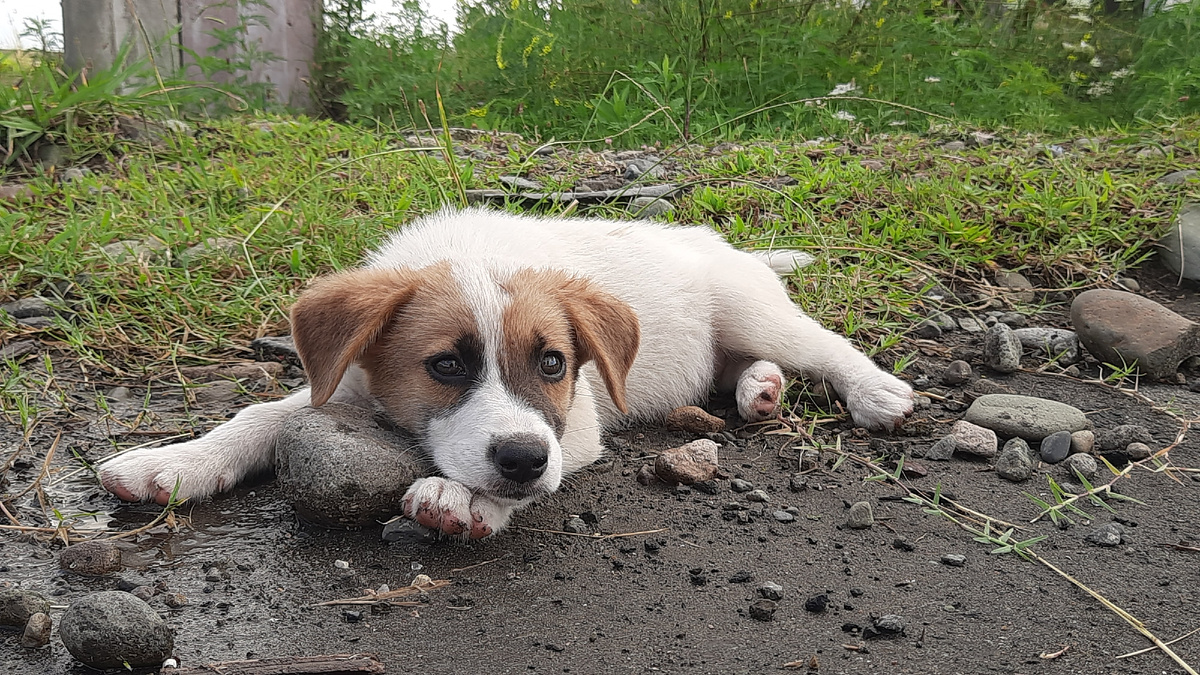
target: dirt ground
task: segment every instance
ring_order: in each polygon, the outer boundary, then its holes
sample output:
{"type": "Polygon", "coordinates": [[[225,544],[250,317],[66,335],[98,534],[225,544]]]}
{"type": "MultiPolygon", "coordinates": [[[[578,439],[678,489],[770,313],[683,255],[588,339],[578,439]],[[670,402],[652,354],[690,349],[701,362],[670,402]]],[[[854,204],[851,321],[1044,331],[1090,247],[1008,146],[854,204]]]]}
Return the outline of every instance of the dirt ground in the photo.
{"type": "MultiPolygon", "coordinates": [[[[0,582],[41,591],[58,607],[50,648],[21,650],[14,632],[1,633],[0,673],[83,673],[56,637],[61,608],[88,592],[116,588],[121,580],[162,584],[190,599],[185,607],[168,610],[161,594],[150,601],[176,631],[176,652],[182,665],[248,658],[357,652],[378,654],[390,673],[661,672],[763,673],[797,662],[820,673],[1184,673],[1161,652],[1117,659],[1151,644],[1124,621],[1047,566],[1000,554],[941,517],[899,500],[904,491],[884,482],[864,481],[869,469],[826,452],[824,469],[806,474],[807,488],[792,491],[799,444],[782,435],[750,434],[719,449],[726,476],[743,478],[771,495],[765,514],[745,523],[724,518],[729,503],[754,506],[722,480],[719,495],[637,483],[634,475],[659,451],[694,439],[650,428],[617,433],[609,441],[611,460],[571,479],[560,492],[516,516],[514,528],[489,541],[467,545],[411,537],[385,544],[378,529],[329,532],[300,523],[269,480],[179,510],[188,525],[173,533],[159,527],[124,543],[124,572],[92,579],[59,572],[56,555],[61,545],[10,531],[0,534],[0,582]],[[454,581],[418,607],[313,607],[316,602],[360,595],[365,588],[405,586],[418,574],[454,581]],[[750,618],[757,586],[770,580],[785,588],[772,622],[750,618]],[[860,630],[881,614],[903,617],[904,635],[864,640],[860,630]],[[866,531],[845,528],[849,503],[871,501],[878,522],[866,531]],[[657,533],[592,538],[559,533],[566,519],[592,513],[596,534],[657,533]],[[777,523],[770,513],[789,505],[800,509],[796,522],[777,523]],[[806,600],[823,593],[830,599],[825,612],[806,611],[806,600]],[[967,556],[962,568],[941,563],[944,553],[967,556]],[[911,552],[893,545],[899,536],[915,545],[911,552]]],[[[1045,535],[1034,551],[1135,616],[1164,641],[1196,629],[1200,590],[1200,485],[1186,474],[1136,470],[1117,490],[1142,502],[1108,500],[1115,513],[1086,504],[1089,519],[1060,530],[1045,519],[1030,524],[1038,509],[1023,492],[1049,497],[1045,473],[1064,479],[1061,469],[1045,466],[1023,485],[1003,481],[982,462],[956,458],[948,462],[917,461],[929,475],[904,481],[915,488],[941,491],[977,511],[1021,526],[1020,538],[1045,535]],[[1126,543],[1106,549],[1084,541],[1094,527],[1114,520],[1126,526],[1126,543]]],[[[111,439],[129,445],[189,427],[176,389],[152,388],[150,410],[135,435],[117,434],[97,410],[38,428],[31,442],[43,454],[60,429],[64,433],[45,495],[63,512],[96,511],[95,521],[77,524],[111,532],[136,528],[159,515],[156,507],[123,505],[103,493],[66,448],[93,460],[111,451],[111,439]]],[[[1176,412],[1177,418],[1109,387],[1064,377],[1024,372],[1004,377],[985,372],[986,378],[1014,392],[1065,401],[1086,412],[1097,430],[1130,423],[1148,426],[1158,448],[1175,441],[1182,419],[1195,418],[1200,398],[1182,385],[1145,386],[1140,392],[1176,412]]],[[[859,456],[920,455],[959,418],[970,386],[942,389],[950,400],[919,411],[904,433],[872,439],[835,424],[822,426],[816,437],[859,456]]],[[[929,375],[935,388],[950,358],[977,355],[978,345],[959,333],[938,345],[928,345],[906,376],[929,375]]],[[[1192,319],[1200,319],[1195,292],[1174,290],[1147,271],[1142,283],[1192,319]]],[[[254,398],[245,394],[234,400],[190,407],[202,430],[254,398]]],[[[27,453],[11,470],[8,491],[28,483],[41,470],[42,454],[27,453]]],[[[1193,430],[1169,455],[1176,467],[1200,467],[1200,445],[1193,430]]],[[[95,386],[59,379],[80,410],[110,383],[95,386]]],[[[1200,665],[1200,635],[1173,646],[1184,660],[1200,665]]],[[[118,419],[136,419],[146,387],[133,385],[134,405],[113,412],[118,419]]],[[[40,513],[36,500],[17,501],[17,515],[40,513]]],[[[16,430],[4,429],[0,440],[15,449],[16,430]]]]}

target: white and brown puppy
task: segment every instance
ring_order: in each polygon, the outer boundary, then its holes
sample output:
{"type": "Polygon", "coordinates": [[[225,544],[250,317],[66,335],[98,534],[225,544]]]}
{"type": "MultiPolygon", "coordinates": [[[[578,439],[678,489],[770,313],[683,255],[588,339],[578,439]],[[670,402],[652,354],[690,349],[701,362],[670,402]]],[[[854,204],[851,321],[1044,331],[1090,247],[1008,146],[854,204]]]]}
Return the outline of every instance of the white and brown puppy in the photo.
{"type": "Polygon", "coordinates": [[[749,253],[736,250],[710,229],[635,222],[520,217],[482,210],[445,210],[405,227],[369,257],[365,267],[319,280],[303,293],[292,311],[293,336],[312,385],[280,401],[252,405],[201,439],[123,454],[100,466],[102,484],[121,499],[166,501],[177,483],[179,498],[200,498],[232,487],[249,474],[272,467],[278,428],[291,411],[332,401],[380,407],[419,440],[442,476],[420,479],[407,491],[403,514],[443,533],[480,538],[502,530],[514,510],[558,489],[564,476],[595,461],[602,454],[600,431],[634,421],[659,421],[675,407],[704,401],[712,385],[735,393],[741,417],[753,422],[777,415],[786,370],[833,384],[859,426],[891,429],[912,411],[911,388],[878,368],[846,340],[824,329],[794,306],[775,272],[789,272],[807,256],[798,252],[749,253]]]}

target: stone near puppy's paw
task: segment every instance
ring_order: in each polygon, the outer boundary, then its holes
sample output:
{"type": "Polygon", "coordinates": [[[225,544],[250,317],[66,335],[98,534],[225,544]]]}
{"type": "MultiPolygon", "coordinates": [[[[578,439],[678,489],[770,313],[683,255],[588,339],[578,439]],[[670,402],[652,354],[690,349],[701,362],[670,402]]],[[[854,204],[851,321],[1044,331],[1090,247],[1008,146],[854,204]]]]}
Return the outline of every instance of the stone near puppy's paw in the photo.
{"type": "Polygon", "coordinates": [[[412,440],[381,427],[370,410],[344,404],[328,403],[320,408],[303,408],[289,416],[282,425],[276,447],[276,473],[285,497],[304,520],[326,527],[355,528],[385,520],[399,511],[405,494],[414,481],[430,472],[431,467],[416,451],[412,440]]]}
{"type": "Polygon", "coordinates": [[[1072,432],[1090,428],[1090,423],[1081,411],[1069,405],[1055,401],[1033,397],[1008,394],[987,394],[976,398],[964,415],[965,421],[994,431],[1002,438],[1020,437],[1028,441],[1039,441],[1053,433],[1064,430],[1072,432]]]}
{"type": "Polygon", "coordinates": [[[715,476],[718,470],[718,445],[710,439],[700,439],[682,446],[666,450],[659,454],[654,469],[657,476],[665,482],[672,484],[682,484],[689,485],[711,479],[715,476]]]}
{"type": "Polygon", "coordinates": [[[1179,365],[1189,357],[1200,354],[1200,326],[1154,301],[1128,292],[1096,288],[1080,294],[1072,303],[1071,318],[1079,339],[1091,354],[1103,363],[1119,368],[1136,363],[1138,370],[1152,378],[1161,380],[1174,378],[1179,365]]]}
{"type": "Polygon", "coordinates": [[[952,425],[951,434],[955,442],[955,450],[961,452],[981,457],[995,457],[998,447],[998,438],[994,431],[961,420],[952,425]]]}
{"type": "Polygon", "coordinates": [[[61,569],[78,574],[89,576],[100,576],[122,569],[122,555],[120,550],[112,540],[93,540],[78,543],[65,548],[59,555],[59,564],[61,569]]]}
{"type": "Polygon", "coordinates": [[[696,406],[684,406],[675,409],[669,413],[666,419],[666,427],[670,430],[700,435],[719,432],[725,429],[725,421],[696,406]]]}

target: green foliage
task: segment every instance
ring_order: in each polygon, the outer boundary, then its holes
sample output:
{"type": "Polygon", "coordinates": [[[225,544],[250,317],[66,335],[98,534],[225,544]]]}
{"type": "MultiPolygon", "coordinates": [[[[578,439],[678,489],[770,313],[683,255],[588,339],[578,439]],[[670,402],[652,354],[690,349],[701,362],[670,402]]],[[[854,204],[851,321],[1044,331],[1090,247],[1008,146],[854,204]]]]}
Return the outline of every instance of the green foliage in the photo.
{"type": "Polygon", "coordinates": [[[1200,0],[1194,0],[1142,17],[1140,3],[1121,2],[1109,13],[1101,6],[1082,11],[1058,4],[1020,3],[1008,10],[996,3],[947,3],[943,0],[882,0],[865,4],[778,0],[470,0],[460,5],[457,35],[432,30],[418,6],[405,4],[398,26],[381,30],[361,14],[361,0],[328,0],[328,16],[321,76],[339,85],[325,89],[352,119],[408,118],[417,99],[432,101],[438,88],[454,123],[517,131],[539,138],[610,138],[622,145],[705,135],[724,139],[840,133],[853,129],[923,128],[927,122],[916,112],[887,104],[898,103],[980,125],[1051,131],[1195,111],[1200,77],[1200,0]],[[828,98],[834,91],[880,102],[828,98]],[[792,102],[823,98],[816,106],[792,102]]]}

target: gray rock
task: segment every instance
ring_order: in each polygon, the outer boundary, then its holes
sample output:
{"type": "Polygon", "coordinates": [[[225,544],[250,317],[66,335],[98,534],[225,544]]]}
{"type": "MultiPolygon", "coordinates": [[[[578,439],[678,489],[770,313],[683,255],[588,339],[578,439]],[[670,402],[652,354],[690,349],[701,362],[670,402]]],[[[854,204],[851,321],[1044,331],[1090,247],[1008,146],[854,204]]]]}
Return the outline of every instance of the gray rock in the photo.
{"type": "Polygon", "coordinates": [[[115,263],[135,261],[149,263],[156,262],[169,257],[169,249],[163,242],[155,238],[151,237],[141,240],[121,240],[106,245],[101,248],[101,253],[115,263]]]}
{"type": "Polygon", "coordinates": [[[1200,172],[1191,169],[1175,171],[1167,174],[1158,179],[1156,182],[1165,185],[1177,185],[1200,182],[1200,172]]]}
{"type": "Polygon", "coordinates": [[[1027,480],[1036,468],[1037,460],[1027,442],[1020,438],[1013,438],[1006,442],[1003,448],[997,457],[995,467],[996,472],[1000,477],[1013,482],[1021,482],[1027,480]]]}
{"type": "Polygon", "coordinates": [[[1082,430],[1071,433],[1071,453],[1091,453],[1094,447],[1094,433],[1089,430],[1082,430]]]}
{"type": "Polygon", "coordinates": [[[971,378],[973,374],[971,367],[966,361],[957,360],[950,363],[943,372],[942,379],[943,384],[950,386],[958,386],[967,383],[971,378]]]}
{"type": "Polygon", "coordinates": [[[1162,148],[1155,146],[1151,146],[1139,150],[1135,153],[1138,158],[1160,158],[1165,156],[1166,154],[1162,148]]]}
{"type": "Polygon", "coordinates": [[[748,492],[754,489],[753,483],[737,478],[730,479],[730,489],[734,492],[740,493],[744,492],[748,492]]]}
{"type": "Polygon", "coordinates": [[[1008,312],[998,316],[998,321],[1011,327],[1011,328],[1018,329],[1023,327],[1027,324],[1027,319],[1025,315],[1018,312],[1008,312]]]}
{"type": "Polygon", "coordinates": [[[62,550],[59,556],[59,564],[61,569],[83,575],[98,576],[118,571],[122,568],[122,558],[120,550],[112,540],[91,540],[72,545],[62,550]]]}
{"type": "Polygon", "coordinates": [[[21,646],[28,649],[34,649],[46,646],[50,641],[52,626],[51,618],[45,613],[39,612],[31,616],[25,626],[20,641],[21,646]]]}
{"type": "Polygon", "coordinates": [[[772,517],[777,521],[783,523],[794,522],[796,519],[795,515],[787,511],[781,510],[772,511],[772,517]]]}
{"type": "Polygon", "coordinates": [[[86,175],[84,169],[79,167],[70,167],[63,171],[63,179],[65,182],[72,183],[83,179],[86,175]]]}
{"type": "Polygon", "coordinates": [[[37,350],[38,344],[31,340],[20,341],[12,342],[0,348],[0,361],[11,360],[16,360],[25,355],[37,350]]]}
{"type": "Polygon", "coordinates": [[[539,182],[516,176],[501,176],[497,179],[507,187],[519,190],[541,190],[542,186],[539,182]]]}
{"type": "Polygon", "coordinates": [[[963,151],[966,147],[966,143],[959,141],[950,141],[945,143],[941,146],[941,150],[948,152],[958,152],[963,151]]]}
{"type": "Polygon", "coordinates": [[[924,339],[935,339],[941,336],[943,332],[941,327],[936,322],[926,319],[921,321],[914,326],[913,333],[916,337],[924,339]]]}
{"type": "Polygon", "coordinates": [[[958,329],[959,325],[955,319],[944,312],[935,311],[930,313],[928,319],[936,323],[944,332],[950,332],[958,329]]]}
{"type": "MultiPolygon", "coordinates": [[[[1081,342],[1100,361],[1114,367],[1136,363],[1139,370],[1154,379],[1173,379],[1180,364],[1189,357],[1200,354],[1200,326],[1151,300],[1128,292],[1106,289],[1094,289],[1081,294],[1072,303],[1072,321],[1081,342]]],[[[1195,213],[1200,219],[1200,206],[1195,213]]]]}
{"type": "Polygon", "coordinates": [[[995,283],[1001,288],[1005,289],[1007,296],[1016,302],[1027,303],[1033,302],[1035,298],[1032,284],[1022,273],[1011,271],[1000,271],[995,274],[995,283]]]}
{"type": "Polygon", "coordinates": [[[6,313],[15,319],[21,319],[37,317],[53,317],[56,313],[46,298],[34,296],[16,300],[16,301],[0,305],[0,310],[6,313]]]}
{"type": "Polygon", "coordinates": [[[1107,547],[1113,547],[1121,544],[1123,540],[1124,529],[1119,523],[1109,523],[1094,530],[1086,536],[1085,540],[1096,545],[1107,547]]]}
{"type": "Polygon", "coordinates": [[[1085,480],[1089,482],[1094,482],[1099,472],[1099,464],[1093,455],[1081,453],[1071,455],[1064,460],[1062,465],[1070,478],[1077,479],[1081,476],[1085,480]]]}
{"type": "Polygon", "coordinates": [[[284,496],[302,518],[320,525],[332,527],[353,527],[366,526],[400,512],[402,499],[409,486],[418,478],[428,475],[432,466],[416,452],[413,440],[383,429],[368,410],[344,404],[328,403],[318,408],[304,408],[290,415],[283,423],[276,446],[276,473],[284,496]]]}
{"type": "Polygon", "coordinates": [[[50,609],[49,604],[42,595],[32,591],[11,589],[0,591],[0,626],[23,628],[34,614],[41,613],[49,613],[50,609]]]}
{"type": "Polygon", "coordinates": [[[870,503],[865,501],[855,502],[850,508],[846,525],[852,529],[864,529],[869,528],[874,524],[873,509],[870,503]]]}
{"type": "Polygon", "coordinates": [[[1070,453],[1071,441],[1071,432],[1067,431],[1060,431],[1049,435],[1042,439],[1039,451],[1041,460],[1049,464],[1058,464],[1067,458],[1070,453]]]}
{"type": "Polygon", "coordinates": [[[1150,444],[1154,442],[1152,435],[1146,427],[1139,425],[1120,425],[1112,429],[1095,432],[1096,445],[1101,452],[1117,452],[1124,451],[1130,443],[1136,443],[1150,444]]]}
{"type": "Polygon", "coordinates": [[[963,420],[959,420],[952,426],[950,436],[954,439],[956,451],[982,457],[993,457],[997,454],[998,444],[997,435],[993,430],[979,426],[963,420]]]}
{"type": "Polygon", "coordinates": [[[924,456],[925,459],[935,461],[945,461],[950,459],[955,451],[957,444],[954,436],[948,435],[933,444],[926,452],[924,456]]]}
{"type": "Polygon", "coordinates": [[[986,365],[997,372],[1006,373],[1014,372],[1020,368],[1020,358],[1022,354],[1022,346],[1020,340],[1014,335],[1014,331],[1005,324],[998,323],[987,330],[984,340],[984,360],[986,365]]]}
{"type": "Polygon", "coordinates": [[[240,395],[241,389],[238,383],[232,380],[216,380],[209,383],[197,386],[189,390],[197,404],[214,405],[233,401],[240,395]]]}
{"type": "Polygon", "coordinates": [[[903,618],[897,615],[893,615],[889,614],[880,616],[872,619],[872,623],[863,632],[863,637],[866,639],[898,637],[905,635],[905,626],[903,618]]]}
{"type": "Polygon", "coordinates": [[[768,622],[773,620],[778,604],[774,601],[766,599],[761,599],[751,604],[749,608],[749,614],[751,618],[760,621],[768,622]]]}
{"type": "Polygon", "coordinates": [[[16,184],[14,185],[0,185],[0,202],[15,202],[30,199],[35,195],[31,186],[23,184],[16,184]]]}
{"type": "Polygon", "coordinates": [[[655,462],[654,470],[658,477],[668,483],[689,485],[714,478],[718,469],[718,445],[710,439],[700,439],[682,446],[666,450],[659,454],[655,462]]]}
{"type": "Polygon", "coordinates": [[[958,326],[963,330],[969,333],[975,333],[984,332],[985,326],[972,317],[963,317],[958,319],[958,326]]]}
{"type": "Polygon", "coordinates": [[[566,522],[563,527],[564,531],[577,534],[586,534],[589,530],[587,524],[579,517],[573,517],[566,522]]]}
{"type": "Polygon", "coordinates": [[[294,339],[289,335],[283,336],[264,336],[251,341],[250,346],[254,351],[256,360],[261,361],[275,361],[297,366],[301,366],[301,361],[295,346],[294,339]]]}
{"type": "Polygon", "coordinates": [[[59,634],[64,645],[75,658],[86,665],[97,669],[159,666],[172,652],[174,635],[160,616],[144,602],[127,593],[119,591],[106,591],[87,595],[73,602],[60,619],[59,634]]]}
{"type": "Polygon", "coordinates": [[[1071,364],[1080,361],[1080,354],[1078,337],[1075,332],[1062,329],[1034,327],[1015,329],[1014,333],[1024,348],[1051,358],[1062,364],[1071,364]]]}
{"type": "Polygon", "coordinates": [[[17,321],[20,325],[37,329],[47,329],[54,326],[54,319],[47,317],[36,316],[19,319],[17,321]]]}
{"type": "Polygon", "coordinates": [[[1082,412],[1071,406],[1058,402],[1039,398],[1009,394],[986,394],[976,399],[965,413],[964,420],[995,431],[999,436],[1007,438],[1020,437],[1028,441],[1038,441],[1057,431],[1065,430],[1071,432],[1090,428],[1090,423],[1082,412]]]}
{"type": "Polygon", "coordinates": [[[1166,266],[1174,273],[1193,280],[1200,279],[1200,203],[1190,203],[1184,205],[1174,225],[1158,243],[1160,257],[1166,266]]]}
{"type": "Polygon", "coordinates": [[[746,499],[751,502],[764,503],[769,502],[769,495],[764,491],[760,489],[756,489],[751,491],[746,495],[746,499]]]}
{"type": "Polygon", "coordinates": [[[185,265],[193,265],[208,261],[230,257],[242,251],[242,243],[238,240],[225,237],[210,237],[198,244],[187,249],[179,255],[179,261],[185,265]]]}
{"type": "Polygon", "coordinates": [[[675,210],[675,206],[670,202],[665,199],[650,197],[637,197],[632,200],[626,210],[638,219],[650,219],[671,212],[675,210]]]}
{"type": "Polygon", "coordinates": [[[646,156],[639,158],[630,160],[625,166],[624,177],[627,180],[634,180],[644,175],[647,175],[652,178],[661,178],[666,175],[666,171],[661,162],[660,158],[653,156],[646,156]]]}
{"type": "Polygon", "coordinates": [[[941,559],[942,564],[955,567],[961,567],[965,566],[966,556],[959,554],[944,554],[941,559]]]}
{"type": "Polygon", "coordinates": [[[757,590],[760,597],[776,602],[782,600],[784,591],[782,586],[773,582],[767,581],[760,585],[757,590]]]}
{"type": "Polygon", "coordinates": [[[1134,461],[1138,461],[1149,458],[1153,453],[1151,447],[1144,443],[1134,442],[1125,447],[1125,453],[1130,460],[1134,461]]]}

